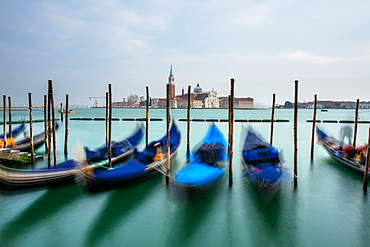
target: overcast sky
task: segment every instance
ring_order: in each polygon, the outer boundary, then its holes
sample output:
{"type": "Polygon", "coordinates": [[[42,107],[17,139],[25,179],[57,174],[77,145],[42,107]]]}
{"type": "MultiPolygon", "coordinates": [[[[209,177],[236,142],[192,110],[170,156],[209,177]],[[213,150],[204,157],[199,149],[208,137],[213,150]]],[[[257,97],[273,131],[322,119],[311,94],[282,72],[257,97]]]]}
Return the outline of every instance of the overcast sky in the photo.
{"type": "Polygon", "coordinates": [[[312,101],[314,94],[318,94],[318,99],[345,100],[370,100],[370,2],[366,0],[328,0],[324,1],[268,0],[185,0],[181,1],[153,0],[149,1],[135,0],[90,0],[38,1],[0,0],[0,67],[1,95],[11,96],[13,104],[27,104],[29,91],[32,95],[34,104],[43,104],[43,95],[47,93],[47,80],[53,80],[56,105],[64,101],[64,94],[70,94],[69,104],[92,104],[88,97],[104,97],[111,83],[114,101],[120,101],[131,94],[145,95],[145,87],[149,86],[151,97],[164,97],[170,66],[173,65],[177,94],[181,94],[181,88],[194,87],[199,82],[204,91],[215,89],[219,96],[228,96],[230,88],[230,78],[235,78],[235,97],[253,97],[256,106],[271,106],[272,94],[276,92],[276,102],[282,104],[287,100],[294,101],[294,80],[299,79],[299,101],[312,101]]]}

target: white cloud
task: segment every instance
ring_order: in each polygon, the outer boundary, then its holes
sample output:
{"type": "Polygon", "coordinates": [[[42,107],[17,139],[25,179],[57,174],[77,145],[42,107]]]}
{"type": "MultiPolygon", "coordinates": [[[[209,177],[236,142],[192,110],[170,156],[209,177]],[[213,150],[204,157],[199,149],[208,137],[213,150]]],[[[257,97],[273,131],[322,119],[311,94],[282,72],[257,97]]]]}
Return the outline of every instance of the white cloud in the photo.
{"type": "Polygon", "coordinates": [[[305,51],[295,51],[297,52],[293,52],[282,54],[281,57],[284,58],[292,60],[301,60],[306,61],[311,63],[320,64],[329,64],[344,61],[342,60],[346,60],[344,58],[336,57],[331,57],[315,55],[315,54],[305,51]]]}

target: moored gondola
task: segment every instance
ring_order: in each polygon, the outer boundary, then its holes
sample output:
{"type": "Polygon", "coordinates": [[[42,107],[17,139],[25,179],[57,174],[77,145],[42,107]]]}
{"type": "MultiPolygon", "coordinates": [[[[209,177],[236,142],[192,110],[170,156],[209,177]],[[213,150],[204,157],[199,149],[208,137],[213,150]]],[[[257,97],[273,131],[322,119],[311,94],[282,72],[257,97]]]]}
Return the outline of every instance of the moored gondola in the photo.
{"type": "MultiPolygon", "coordinates": [[[[22,152],[31,152],[31,146],[30,137],[23,137],[22,139],[16,140],[15,141],[12,145],[9,145],[5,148],[8,148],[12,150],[18,150],[22,152]]],[[[33,139],[34,151],[35,151],[45,144],[46,138],[45,132],[42,132],[38,134],[34,136],[33,135],[33,139]]],[[[55,125],[55,130],[56,132],[59,128],[59,124],[57,122],[55,125]]]]}
{"type": "Polygon", "coordinates": [[[225,164],[228,158],[226,141],[223,135],[216,125],[212,123],[209,128],[207,133],[194,150],[190,157],[190,162],[181,169],[175,176],[173,181],[173,185],[178,188],[184,190],[189,193],[194,193],[203,192],[219,184],[225,176],[225,171],[226,169],[225,164]]]}
{"type": "Polygon", "coordinates": [[[251,129],[250,128],[247,132],[242,151],[242,155],[245,163],[245,167],[244,176],[254,185],[259,189],[265,189],[269,190],[278,188],[281,183],[283,176],[283,169],[281,164],[278,150],[269,143],[265,141],[256,132],[251,129]]]}
{"type": "MultiPolygon", "coordinates": [[[[137,183],[145,180],[161,173],[165,174],[165,167],[168,157],[166,157],[167,143],[167,136],[164,137],[156,141],[151,142],[143,151],[135,153],[133,159],[108,169],[104,168],[85,167],[81,168],[80,178],[79,180],[86,189],[91,192],[95,192],[105,190],[114,189],[137,183]]],[[[170,132],[170,160],[175,155],[179,147],[181,139],[181,135],[177,125],[173,122],[170,132]]]]}
{"type": "MultiPolygon", "coordinates": [[[[75,175],[79,173],[79,167],[81,162],[71,159],[58,164],[49,168],[29,169],[16,169],[0,165],[0,190],[6,191],[13,190],[26,189],[38,187],[53,186],[59,186],[69,184],[75,182],[75,175]]],[[[114,164],[126,158],[133,153],[135,149],[139,144],[142,139],[144,132],[143,127],[141,124],[140,127],[136,129],[134,133],[124,140],[112,145],[115,150],[112,157],[112,163],[114,164]]],[[[107,165],[108,161],[106,160],[101,160],[94,163],[89,163],[87,167],[98,167],[107,165]]],[[[104,147],[96,150],[93,152],[103,154],[105,150],[104,147]]],[[[87,163],[88,159],[82,162],[87,163]]],[[[97,159],[96,155],[93,159],[97,159]]],[[[92,157],[90,153],[90,158],[92,157]]]]}
{"type": "MultiPolygon", "coordinates": [[[[12,133],[12,138],[14,138],[18,136],[20,134],[25,130],[25,124],[23,121],[20,125],[13,129],[11,133],[12,133]]],[[[2,132],[0,135],[0,139],[4,139],[4,135],[2,132]]],[[[9,138],[10,138],[10,133],[6,133],[6,137],[9,138]]]]}
{"type": "Polygon", "coordinates": [[[333,137],[328,135],[320,128],[316,125],[316,136],[318,141],[324,148],[332,159],[342,166],[360,175],[364,176],[365,166],[365,156],[360,154],[365,150],[360,150],[361,147],[358,147],[357,150],[354,148],[350,148],[346,150],[351,145],[345,146],[340,141],[333,137]]]}

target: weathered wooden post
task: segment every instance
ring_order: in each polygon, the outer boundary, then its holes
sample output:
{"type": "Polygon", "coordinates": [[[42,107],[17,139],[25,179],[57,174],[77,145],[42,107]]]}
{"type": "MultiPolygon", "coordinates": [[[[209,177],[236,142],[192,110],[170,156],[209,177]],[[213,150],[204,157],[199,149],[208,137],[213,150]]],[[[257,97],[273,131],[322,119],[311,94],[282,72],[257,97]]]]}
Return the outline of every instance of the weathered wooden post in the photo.
{"type": "Polygon", "coordinates": [[[146,147],[148,146],[149,138],[148,139],[149,134],[149,130],[148,132],[149,126],[149,88],[150,87],[146,86],[146,147]]]}
{"type": "Polygon", "coordinates": [[[33,167],[34,163],[34,146],[33,133],[33,129],[32,106],[32,97],[31,93],[28,93],[29,105],[29,111],[30,127],[30,139],[31,155],[31,164],[33,167]]]}
{"type": "Polygon", "coordinates": [[[65,137],[64,150],[64,154],[66,158],[68,154],[68,137],[69,133],[68,124],[68,116],[69,112],[67,111],[69,111],[68,106],[69,108],[69,96],[70,95],[66,94],[66,104],[65,109],[66,107],[65,112],[65,137]]]}
{"type": "Polygon", "coordinates": [[[186,154],[187,160],[189,163],[190,155],[190,118],[191,100],[191,85],[188,85],[188,94],[187,111],[187,149],[186,154]]]}
{"type": "Polygon", "coordinates": [[[47,156],[47,160],[48,168],[52,167],[51,166],[51,140],[50,119],[50,102],[48,99],[49,96],[49,92],[48,91],[48,95],[44,95],[44,125],[46,138],[45,145],[45,149],[47,156]]]}
{"type": "Polygon", "coordinates": [[[356,147],[357,135],[358,118],[359,100],[360,99],[357,99],[356,106],[355,114],[354,129],[354,137],[352,146],[355,147],[356,147]]]}
{"type": "Polygon", "coordinates": [[[54,100],[53,89],[52,80],[48,80],[49,90],[49,99],[51,108],[52,122],[52,130],[53,148],[53,159],[54,165],[55,167],[57,163],[56,144],[56,131],[55,114],[54,100]]]}
{"type": "Polygon", "coordinates": [[[105,116],[106,120],[105,122],[106,126],[106,144],[108,145],[109,128],[109,115],[108,117],[109,113],[109,92],[106,92],[106,118],[105,116]]]}
{"type": "Polygon", "coordinates": [[[363,191],[365,192],[367,191],[368,183],[369,172],[370,160],[370,128],[369,126],[368,137],[367,149],[366,156],[366,162],[364,174],[363,185],[363,191]]]}
{"type": "Polygon", "coordinates": [[[12,115],[11,102],[11,98],[9,95],[8,100],[8,107],[9,113],[8,111],[9,117],[9,138],[11,139],[13,138],[12,133],[12,115]]]}
{"type": "Polygon", "coordinates": [[[229,107],[229,139],[228,137],[229,143],[229,185],[231,186],[233,183],[233,171],[232,167],[233,153],[233,136],[234,116],[234,84],[235,80],[236,79],[232,78],[230,80],[230,88],[229,107]]]}
{"type": "Polygon", "coordinates": [[[60,113],[61,117],[60,115],[61,119],[61,122],[63,122],[63,103],[60,103],[60,113]]]}
{"type": "Polygon", "coordinates": [[[108,90],[109,96],[109,112],[108,116],[109,120],[108,133],[109,133],[108,138],[108,156],[109,166],[111,169],[112,165],[112,153],[111,146],[112,122],[112,95],[111,84],[108,85],[109,91],[108,90]]]}
{"type": "Polygon", "coordinates": [[[171,106],[170,105],[170,84],[167,84],[166,100],[166,113],[167,131],[166,139],[167,137],[167,146],[166,155],[167,159],[166,170],[166,185],[169,185],[170,167],[170,126],[170,122],[171,118],[170,113],[171,106]]]}
{"type": "Polygon", "coordinates": [[[270,133],[270,143],[272,146],[273,140],[274,124],[274,120],[275,106],[276,95],[274,92],[273,96],[272,107],[271,118],[270,133]]]}
{"type": "Polygon", "coordinates": [[[316,120],[317,108],[317,94],[315,94],[314,97],[314,108],[313,119],[312,126],[311,143],[311,161],[313,161],[314,155],[314,149],[315,133],[316,120]]]}
{"type": "Polygon", "coordinates": [[[293,126],[294,132],[294,185],[296,188],[298,184],[297,177],[297,165],[298,147],[297,126],[298,112],[298,80],[295,80],[295,94],[294,113],[294,128],[293,126]]]}
{"type": "Polygon", "coordinates": [[[3,95],[3,129],[4,139],[3,146],[5,149],[7,145],[6,144],[7,140],[6,125],[6,95],[3,95]]]}

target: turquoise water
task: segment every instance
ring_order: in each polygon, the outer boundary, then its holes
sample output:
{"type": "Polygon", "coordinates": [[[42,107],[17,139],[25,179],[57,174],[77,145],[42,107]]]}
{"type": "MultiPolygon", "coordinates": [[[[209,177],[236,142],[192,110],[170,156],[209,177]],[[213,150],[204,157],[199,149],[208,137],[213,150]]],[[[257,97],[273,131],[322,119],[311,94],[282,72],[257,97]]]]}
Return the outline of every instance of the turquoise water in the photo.
{"type": "MultiPolygon", "coordinates": [[[[233,172],[233,184],[230,188],[227,179],[218,186],[203,196],[193,200],[175,197],[172,190],[166,188],[164,177],[160,176],[130,187],[94,194],[90,194],[77,184],[56,188],[46,188],[14,194],[0,194],[0,246],[265,246],[370,246],[370,218],[369,197],[362,192],[362,177],[340,167],[328,157],[322,147],[315,143],[315,160],[310,163],[311,124],[305,121],[312,118],[313,110],[301,109],[299,114],[298,137],[299,141],[298,158],[298,186],[295,190],[290,177],[286,178],[279,192],[273,196],[259,193],[242,176],[241,139],[246,123],[235,122],[233,172]]],[[[105,121],[77,121],[69,120],[69,144],[68,153],[70,158],[78,157],[79,145],[85,145],[93,149],[103,144],[105,139],[105,121]]],[[[275,123],[274,144],[282,153],[285,167],[293,174],[293,110],[277,109],[275,113],[275,119],[286,119],[290,121],[275,123]]],[[[120,140],[131,134],[137,123],[133,121],[112,121],[112,136],[114,140],[120,140]]],[[[184,164],[186,149],[186,122],[177,121],[183,137],[180,149],[172,166],[171,174],[175,174],[184,164]]],[[[354,110],[330,110],[326,112],[318,112],[317,118],[321,120],[354,120],[354,110]]],[[[271,110],[235,110],[235,119],[270,119],[271,110]]],[[[191,122],[191,146],[196,145],[206,133],[209,123],[205,122],[191,122]]],[[[191,118],[204,118],[227,119],[227,110],[191,110],[191,118]]],[[[113,118],[145,118],[145,109],[113,109],[113,118]]],[[[105,116],[105,109],[78,108],[70,117],[85,117],[96,118],[105,116]]],[[[149,121],[149,140],[157,139],[165,134],[166,122],[149,121]]],[[[64,135],[63,123],[57,134],[58,160],[63,161],[64,135]]],[[[344,124],[332,123],[322,123],[320,127],[336,137],[344,124]]],[[[367,141],[369,124],[359,124],[357,141],[362,144],[367,141]]],[[[270,123],[249,123],[268,140],[270,129],[270,123]]],[[[151,109],[149,117],[165,119],[165,109],[151,109]]],[[[186,110],[174,109],[171,113],[175,120],[186,118],[186,110]]],[[[13,112],[13,120],[28,118],[27,112],[13,112]]],[[[370,120],[370,111],[360,110],[359,116],[360,120],[370,120]]],[[[227,122],[220,122],[216,124],[227,137],[228,126],[227,122]]],[[[34,123],[35,134],[43,131],[43,123],[34,123]]],[[[35,111],[32,119],[43,119],[42,111],[35,111]]],[[[45,166],[45,162],[41,161],[37,166],[45,166]]],[[[37,153],[43,155],[42,147],[37,153]]]]}

